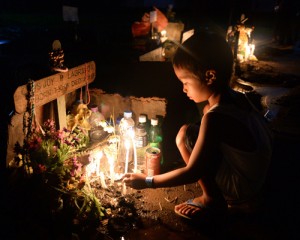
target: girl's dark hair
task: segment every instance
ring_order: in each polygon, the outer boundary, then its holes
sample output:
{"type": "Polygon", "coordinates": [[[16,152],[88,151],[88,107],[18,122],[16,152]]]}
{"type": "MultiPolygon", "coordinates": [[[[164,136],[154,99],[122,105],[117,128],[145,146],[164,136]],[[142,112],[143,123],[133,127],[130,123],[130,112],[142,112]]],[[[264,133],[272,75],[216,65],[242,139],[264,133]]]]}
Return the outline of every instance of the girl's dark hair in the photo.
{"type": "Polygon", "coordinates": [[[174,66],[178,68],[183,68],[189,71],[198,77],[199,77],[200,81],[205,81],[205,74],[207,70],[215,70],[217,79],[214,83],[214,87],[217,91],[221,90],[225,87],[229,86],[233,70],[233,56],[232,51],[229,45],[223,36],[219,34],[212,32],[203,31],[196,33],[188,39],[180,46],[178,48],[174,56],[172,61],[174,66]]]}

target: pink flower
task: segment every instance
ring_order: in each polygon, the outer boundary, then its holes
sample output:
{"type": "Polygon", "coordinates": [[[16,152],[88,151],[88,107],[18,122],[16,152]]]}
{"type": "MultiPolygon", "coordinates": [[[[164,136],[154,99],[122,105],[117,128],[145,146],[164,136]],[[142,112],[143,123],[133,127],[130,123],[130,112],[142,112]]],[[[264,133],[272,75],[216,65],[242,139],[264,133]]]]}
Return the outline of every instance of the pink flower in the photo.
{"type": "Polygon", "coordinates": [[[73,160],[73,164],[72,168],[70,172],[71,176],[74,176],[72,177],[76,176],[76,174],[80,173],[82,169],[82,164],[78,161],[76,156],[74,156],[72,160],[73,160]]]}
{"type": "Polygon", "coordinates": [[[62,131],[58,131],[57,137],[59,140],[63,140],[64,138],[64,132],[62,131]]]}
{"type": "Polygon", "coordinates": [[[41,137],[37,137],[33,139],[31,140],[33,141],[29,142],[29,150],[37,150],[40,146],[42,142],[42,138],[41,137]]]}
{"type": "Polygon", "coordinates": [[[38,165],[37,173],[42,173],[46,171],[47,170],[45,165],[39,164],[38,165]]]}

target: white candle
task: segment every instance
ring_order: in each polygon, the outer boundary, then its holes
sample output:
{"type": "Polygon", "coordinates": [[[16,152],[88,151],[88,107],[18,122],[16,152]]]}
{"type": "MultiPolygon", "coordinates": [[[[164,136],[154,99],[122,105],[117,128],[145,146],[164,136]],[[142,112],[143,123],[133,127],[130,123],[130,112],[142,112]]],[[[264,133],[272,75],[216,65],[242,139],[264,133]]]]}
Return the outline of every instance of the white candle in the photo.
{"type": "Polygon", "coordinates": [[[135,144],[134,137],[131,138],[133,144],[131,145],[133,145],[134,159],[134,173],[138,172],[137,171],[137,153],[135,144]]]}
{"type": "Polygon", "coordinates": [[[126,138],[125,145],[126,151],[125,166],[125,172],[123,173],[127,173],[128,171],[128,167],[129,157],[129,153],[130,143],[126,138]]]}
{"type": "Polygon", "coordinates": [[[114,182],[115,177],[114,168],[114,158],[110,156],[111,157],[108,157],[110,168],[110,176],[111,184],[115,183],[114,182]]]}
{"type": "Polygon", "coordinates": [[[125,183],[123,183],[122,190],[122,194],[125,195],[127,191],[127,189],[125,183]]]}
{"type": "Polygon", "coordinates": [[[102,188],[107,188],[107,186],[105,182],[105,178],[103,172],[101,171],[99,175],[100,175],[100,181],[102,188]]]}
{"type": "Polygon", "coordinates": [[[252,57],[254,55],[255,45],[253,44],[248,45],[250,46],[250,57],[252,57]]]}
{"type": "Polygon", "coordinates": [[[99,176],[100,172],[100,162],[102,161],[100,161],[103,155],[102,151],[97,151],[95,154],[94,160],[95,164],[95,170],[96,176],[99,176]]]}
{"type": "Polygon", "coordinates": [[[249,59],[250,51],[250,47],[246,42],[245,44],[245,54],[244,58],[245,56],[245,61],[248,61],[249,59]]]}

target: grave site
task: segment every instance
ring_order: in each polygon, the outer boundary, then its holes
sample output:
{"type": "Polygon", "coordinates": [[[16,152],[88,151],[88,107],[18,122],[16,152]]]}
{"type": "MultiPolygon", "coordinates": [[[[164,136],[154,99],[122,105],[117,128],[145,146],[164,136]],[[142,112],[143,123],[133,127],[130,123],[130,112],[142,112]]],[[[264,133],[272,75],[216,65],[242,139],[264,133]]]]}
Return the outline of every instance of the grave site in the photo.
{"type": "MultiPolygon", "coordinates": [[[[30,205],[25,204],[24,208],[33,207],[37,218],[33,222],[42,220],[43,224],[51,224],[51,236],[56,238],[77,235],[81,237],[88,237],[97,236],[101,239],[120,237],[134,230],[163,227],[163,221],[170,219],[170,213],[175,203],[182,200],[186,191],[190,196],[195,195],[194,191],[201,191],[196,184],[170,189],[153,189],[138,191],[126,188],[115,171],[117,167],[118,144],[119,138],[115,132],[114,125],[116,118],[127,109],[131,109],[136,122],[139,114],[144,114],[150,119],[160,115],[163,119],[166,115],[166,99],[155,97],[148,98],[124,97],[118,94],[109,94],[100,89],[89,89],[88,85],[95,80],[96,67],[95,62],[91,61],[68,70],[68,72],[55,74],[36,81],[30,81],[26,84],[18,87],[14,93],[15,113],[12,117],[8,132],[7,166],[12,170],[11,181],[21,181],[17,195],[26,193],[25,202],[29,201],[30,205]],[[84,100],[102,107],[105,118],[112,121],[112,132],[105,132],[105,127],[102,128],[102,134],[99,140],[92,142],[88,140],[88,128],[84,128],[88,120],[88,105],[84,100]],[[52,141],[56,140],[56,131],[67,136],[56,146],[52,141]],[[76,135],[79,144],[75,145],[71,135],[76,135]],[[71,114],[75,115],[75,125],[70,118],[71,114]],[[66,146],[65,140],[70,141],[73,145],[66,146]],[[75,168],[75,174],[70,173],[75,168]],[[78,95],[81,101],[78,103],[78,95]]],[[[45,229],[36,230],[37,237],[41,237],[45,229]]],[[[130,167],[129,171],[136,171],[135,167],[130,167]]]]}
{"type": "MultiPolygon", "coordinates": [[[[5,110],[14,105],[4,125],[6,146],[5,170],[0,182],[3,193],[0,200],[2,221],[0,231],[0,239],[127,239],[176,239],[295,239],[299,236],[297,207],[299,203],[297,191],[298,173],[300,122],[299,54],[290,48],[280,48],[266,39],[270,37],[263,21],[255,28],[255,45],[249,44],[248,32],[254,30],[246,27],[243,20],[228,32],[227,26],[223,29],[235,53],[235,69],[232,87],[236,90],[245,93],[256,108],[266,119],[274,135],[272,160],[266,181],[260,207],[250,212],[242,206],[228,209],[227,216],[191,220],[180,217],[173,211],[176,205],[201,195],[202,191],[198,183],[166,188],[152,188],[137,190],[126,187],[122,180],[124,173],[139,172],[148,173],[148,145],[141,151],[136,148],[132,136],[130,145],[121,148],[121,137],[119,122],[126,111],[131,111],[133,120],[137,124],[141,115],[146,115],[148,127],[153,118],[158,119],[162,132],[162,141],[159,151],[159,173],[165,173],[185,165],[176,146],[175,140],[177,132],[184,123],[200,122],[204,103],[196,104],[187,98],[174,72],[171,59],[179,41],[192,35],[194,31],[190,13],[186,13],[185,21],[170,20],[163,34],[152,31],[150,35],[135,36],[143,29],[143,14],[140,22],[136,22],[138,14],[120,8],[115,12],[102,12],[107,19],[119,19],[121,14],[124,21],[109,21],[104,24],[103,18],[99,17],[91,20],[89,15],[74,29],[60,23],[46,30],[29,26],[21,40],[3,45],[0,54],[9,52],[11,62],[6,55],[1,64],[14,74],[8,74],[3,70],[3,75],[7,81],[3,81],[4,89],[12,90],[2,95],[5,110]],[[62,59],[63,53],[46,56],[53,35],[61,37],[66,55],[64,65],[62,59]],[[91,135],[92,127],[90,119],[96,107],[104,118],[97,123],[96,140],[91,135]],[[237,29],[244,41],[239,50],[239,40],[235,38],[237,29]],[[157,44],[159,37],[166,38],[172,36],[173,40],[157,44]],[[35,45],[36,49],[23,46],[35,45]]],[[[199,28],[217,27],[213,24],[201,19],[199,28]]],[[[216,17],[214,5],[212,15],[216,17]]],[[[198,17],[198,10],[193,13],[198,17]]],[[[222,26],[227,22],[222,19],[222,26]]]]}
{"type": "MultiPolygon", "coordinates": [[[[29,235],[38,238],[48,237],[57,239],[75,237],[86,239],[156,239],[162,236],[168,239],[195,239],[209,237],[240,237],[247,233],[256,238],[259,230],[263,236],[274,236],[273,228],[274,224],[270,219],[276,213],[267,201],[261,211],[254,213],[232,210],[225,221],[200,222],[191,222],[174,215],[174,205],[201,194],[201,189],[197,183],[169,188],[137,190],[126,188],[115,171],[117,163],[117,136],[115,130],[106,132],[109,126],[114,128],[117,116],[127,109],[132,109],[135,122],[140,114],[146,114],[148,118],[160,116],[164,119],[163,124],[169,124],[167,109],[175,112],[178,106],[170,107],[166,98],[156,97],[147,97],[123,96],[117,93],[106,93],[102,89],[89,87],[96,77],[96,65],[94,60],[74,67],[63,73],[59,73],[19,86],[14,93],[15,112],[8,127],[7,165],[10,170],[9,181],[12,187],[8,192],[8,199],[16,199],[8,203],[12,220],[8,222],[17,226],[18,232],[13,233],[8,230],[9,235],[17,237],[29,235]],[[87,141],[88,131],[84,127],[89,115],[88,102],[102,108],[106,119],[111,125],[103,125],[100,140],[93,142],[87,141]],[[66,134],[60,140],[78,141],[77,145],[68,145],[62,144],[53,152],[54,143],[50,143],[51,135],[56,141],[59,134],[66,134]],[[248,232],[253,227],[256,231],[248,232]],[[43,148],[34,149],[39,145],[43,148]]],[[[161,169],[161,173],[183,165],[173,143],[165,146],[169,149],[169,155],[164,155],[166,163],[161,169]]],[[[276,144],[281,147],[277,149],[278,154],[274,159],[279,158],[286,153],[284,149],[292,147],[283,135],[278,132],[276,144]]],[[[246,81],[238,80],[237,88],[250,92],[254,103],[259,102],[261,97],[257,92],[249,91],[250,85],[244,85],[246,81]]],[[[274,132],[281,130],[282,122],[278,119],[273,122],[274,132]]],[[[129,171],[135,172],[134,162],[130,162],[129,171]]],[[[267,193],[266,200],[273,196],[272,192],[267,193]]],[[[290,101],[295,96],[291,94],[285,101],[290,101]]],[[[268,188],[275,187],[270,180],[268,188]]],[[[288,114],[286,108],[281,114],[288,114]]],[[[167,141],[171,137],[165,134],[167,141]]],[[[248,69],[244,64],[241,69],[248,69]]],[[[269,175],[271,180],[276,176],[269,175]]]]}

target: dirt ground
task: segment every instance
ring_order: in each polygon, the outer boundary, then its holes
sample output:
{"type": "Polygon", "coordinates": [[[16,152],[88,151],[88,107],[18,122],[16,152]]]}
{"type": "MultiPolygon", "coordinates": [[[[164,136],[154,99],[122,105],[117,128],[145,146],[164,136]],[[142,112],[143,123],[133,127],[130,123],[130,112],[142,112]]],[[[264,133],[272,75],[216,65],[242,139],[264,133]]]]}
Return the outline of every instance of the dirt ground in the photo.
{"type": "MultiPolygon", "coordinates": [[[[118,196],[115,195],[111,198],[109,206],[113,201],[116,207],[112,207],[111,216],[106,227],[102,226],[102,234],[106,234],[115,238],[124,236],[125,239],[140,239],[144,238],[149,239],[162,239],[162,235],[166,239],[196,239],[201,233],[196,231],[186,222],[182,221],[181,217],[174,215],[174,208],[175,205],[185,201],[190,198],[200,195],[201,190],[197,184],[190,184],[188,185],[169,188],[155,189],[135,190],[127,188],[127,193],[123,197],[122,195],[118,196]]],[[[106,199],[103,201],[104,205],[109,199],[106,194],[106,199]]],[[[101,233],[101,223],[99,229],[101,233]]]]}

